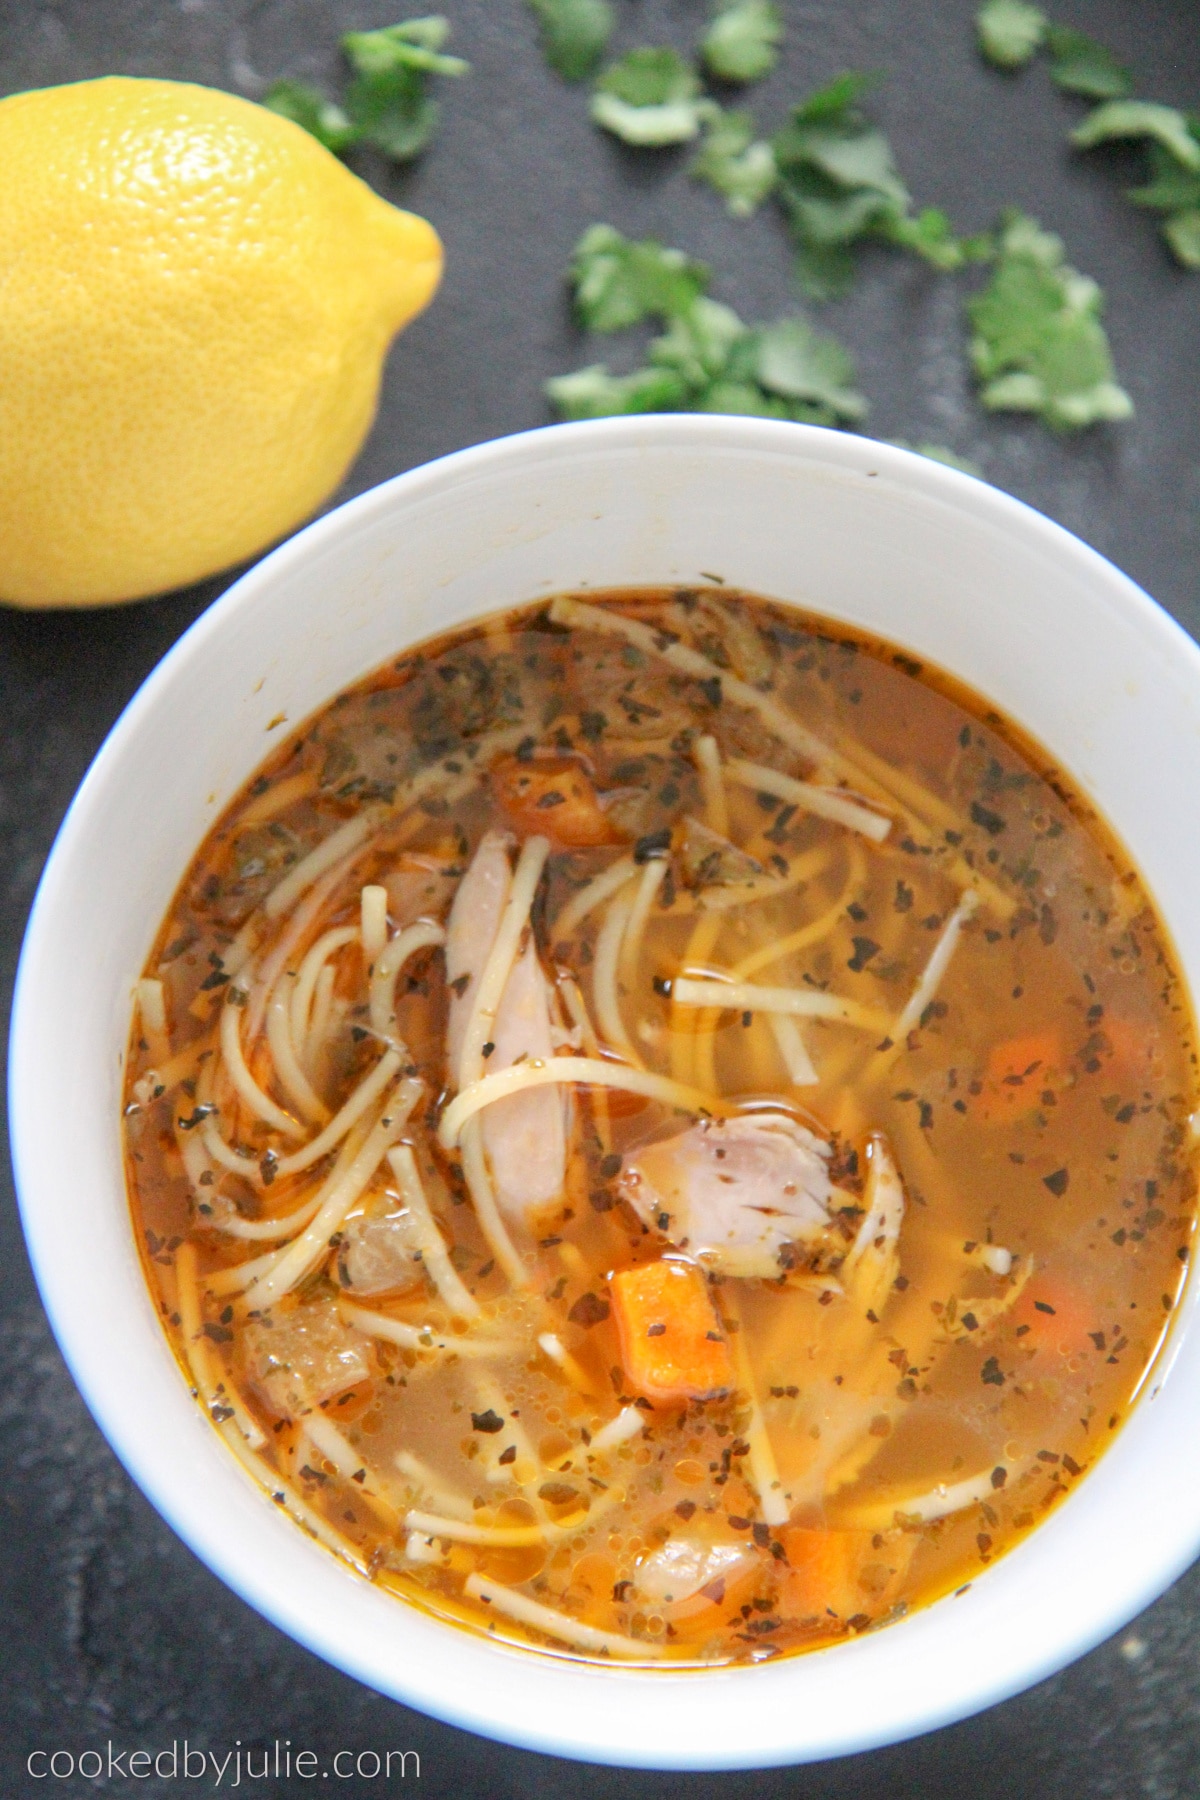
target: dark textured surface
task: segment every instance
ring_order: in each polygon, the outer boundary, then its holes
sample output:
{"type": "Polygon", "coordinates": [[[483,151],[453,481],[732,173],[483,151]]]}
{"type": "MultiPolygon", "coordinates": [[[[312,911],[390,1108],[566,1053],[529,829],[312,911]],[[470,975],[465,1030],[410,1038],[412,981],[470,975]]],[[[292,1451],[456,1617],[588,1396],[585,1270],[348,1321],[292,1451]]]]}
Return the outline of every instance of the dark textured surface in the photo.
{"type": "MultiPolygon", "coordinates": [[[[339,1749],[420,1751],[422,1792],[455,1797],[813,1797],[1085,1796],[1182,1800],[1200,1788],[1200,1575],[1195,1570],[1117,1639],[1021,1699],[911,1745],[811,1768],[702,1778],[589,1769],[485,1744],[381,1700],[290,1644],[201,1568],[132,1488],[80,1403],[49,1336],[27,1269],[5,1163],[0,1209],[5,1319],[0,1341],[4,1553],[0,1569],[0,1796],[129,1791],[131,1776],[35,1783],[23,1771],[31,1749],[160,1748],[183,1738],[216,1752],[286,1738],[327,1758],[339,1749]]],[[[920,203],[942,203],[962,229],[984,226],[1002,203],[1019,203],[1065,236],[1073,261],[1105,286],[1117,370],[1139,409],[1131,425],[1061,442],[1029,422],[986,420],[974,405],[963,369],[959,284],[882,250],[868,257],[858,293],[823,316],[854,350],[878,435],[943,442],[1105,551],[1192,629],[1200,632],[1200,276],[1185,277],[1160,251],[1151,221],[1122,202],[1123,154],[1071,159],[1062,138],[1080,109],[1052,92],[1042,69],[1011,81],[980,67],[973,54],[968,0],[784,0],[790,35],[784,65],[754,96],[763,121],[777,123],[789,101],[848,65],[888,72],[873,104],[920,203]]],[[[561,269],[578,231],[602,217],[638,235],[652,230],[713,263],[717,293],[755,320],[794,306],[785,241],[770,216],[740,225],[687,179],[683,155],[630,155],[589,128],[583,96],[545,74],[521,0],[443,0],[474,77],[447,89],[444,132],[418,171],[399,175],[365,158],[361,170],[390,196],[430,215],[448,242],[444,293],[391,357],[380,418],[342,496],[460,445],[543,422],[542,380],[605,353],[576,339],[562,298],[561,269]]],[[[81,616],[0,614],[0,992],[7,1004],[25,915],[58,821],[104,732],[151,665],[223,585],[222,580],[148,605],[81,616]]],[[[256,95],[281,72],[336,84],[340,30],[389,22],[402,8],[381,0],[0,0],[0,92],[112,72],[190,78],[256,95]]],[[[1200,47],[1194,0],[1063,0],[1055,16],[1093,31],[1132,63],[1140,94],[1182,105],[1200,100],[1200,47]]],[[[708,9],[703,0],[616,0],[625,40],[691,44],[708,9]]],[[[153,1796],[228,1790],[233,1766],[222,1781],[151,1776],[135,1790],[153,1796]]],[[[337,1794],[397,1792],[396,1776],[338,1781],[337,1794]]],[[[296,1780],[242,1785],[273,1800],[313,1788],[296,1780]]]]}

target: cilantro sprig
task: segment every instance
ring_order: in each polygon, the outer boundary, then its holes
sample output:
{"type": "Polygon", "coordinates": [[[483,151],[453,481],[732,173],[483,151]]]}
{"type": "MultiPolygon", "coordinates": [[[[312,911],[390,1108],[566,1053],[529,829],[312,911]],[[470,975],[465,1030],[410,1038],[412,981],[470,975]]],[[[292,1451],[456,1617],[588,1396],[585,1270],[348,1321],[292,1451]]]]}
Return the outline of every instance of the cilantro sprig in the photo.
{"type": "Polygon", "coordinates": [[[1132,92],[1132,76],[1108,48],[1080,30],[1053,24],[1039,8],[1022,0],[988,0],[975,17],[979,48],[987,61],[1010,72],[1026,66],[1043,46],[1049,53],[1051,78],[1062,90],[1096,100],[1123,98],[1132,92]]]}
{"type": "Polygon", "coordinates": [[[693,140],[715,104],[703,95],[697,71],[670,47],[638,47],[602,71],[596,83],[590,111],[593,121],[632,147],[659,148],[693,140]]]}
{"type": "Polygon", "coordinates": [[[1129,71],[1107,47],[1077,29],[1049,25],[1046,39],[1051,61],[1051,79],[1063,91],[1096,100],[1117,100],[1132,93],[1133,81],[1129,71]]]}
{"type": "Polygon", "coordinates": [[[747,111],[727,111],[717,107],[707,122],[702,147],[690,166],[693,177],[706,182],[724,197],[729,213],[738,218],[750,217],[775,189],[778,173],[773,147],[768,141],[758,138],[753,115],[747,111]]]}
{"type": "Polygon", "coordinates": [[[338,154],[363,143],[378,149],[395,162],[409,161],[428,146],[440,122],[440,107],[427,90],[430,76],[460,77],[470,72],[467,61],[442,52],[451,28],[443,16],[431,14],[372,31],[348,32],[341,40],[341,48],[355,75],[342,108],[311,86],[286,79],[273,84],[262,104],[309,130],[325,147],[338,154]]]}
{"type": "Polygon", "coordinates": [[[1140,140],[1148,151],[1148,182],[1127,192],[1127,198],[1134,204],[1162,214],[1161,232],[1175,259],[1189,269],[1200,270],[1200,115],[1189,115],[1161,104],[1131,100],[1116,100],[1098,106],[1071,134],[1071,143],[1084,150],[1115,140],[1140,140]]]}
{"type": "Polygon", "coordinates": [[[681,252],[652,240],[631,241],[607,224],[591,226],[576,246],[569,272],[577,318],[587,330],[610,333],[652,318],[666,327],[648,346],[646,365],[626,374],[613,374],[604,363],[593,364],[547,383],[547,395],[561,418],[576,419],[655,411],[727,412],[832,425],[857,424],[865,415],[866,403],[854,389],[854,366],[844,347],[796,316],[763,326],[747,326],[731,308],[709,297],[710,270],[681,252]]]}
{"type": "MultiPolygon", "coordinates": [[[[775,0],[721,0],[698,49],[698,66],[684,59],[674,48],[641,45],[604,68],[596,81],[591,108],[593,121],[628,145],[643,148],[661,148],[694,140],[705,125],[717,129],[722,116],[720,105],[703,90],[701,73],[718,82],[744,84],[759,80],[776,66],[784,28],[775,0]]],[[[718,145],[707,165],[719,176],[716,184],[736,182],[740,194],[758,191],[766,177],[762,150],[750,159],[756,171],[753,179],[730,172],[729,158],[749,148],[749,140],[732,153],[718,131],[718,145]]],[[[535,10],[595,3],[591,0],[528,0],[535,10]]]]}
{"type": "Polygon", "coordinates": [[[1104,300],[1096,283],[1067,264],[1062,241],[1018,210],[1005,213],[997,239],[997,262],[988,286],[966,303],[972,330],[970,351],[983,405],[990,410],[1033,412],[1054,428],[1069,430],[1132,416],[1132,400],[1117,383],[1107,337],[1100,320],[1104,300]]]}
{"type": "Polygon", "coordinates": [[[813,299],[829,299],[846,292],[854,280],[853,246],[866,238],[880,238],[911,251],[943,270],[954,270],[991,253],[986,239],[956,237],[945,215],[933,208],[914,216],[910,194],[897,169],[888,139],[859,109],[858,102],[871,84],[869,77],[853,72],[844,74],[794,109],[791,121],[772,139],[779,195],[797,246],[797,274],[801,287],[813,299]]]}
{"type": "Polygon", "coordinates": [[[1007,70],[1014,70],[1025,67],[1045,41],[1048,23],[1042,10],[1024,0],[988,0],[976,16],[976,29],[980,49],[985,58],[995,66],[1007,70]]]}
{"type": "Polygon", "coordinates": [[[777,64],[783,26],[777,6],[770,0],[725,0],[716,13],[701,44],[700,54],[707,71],[718,80],[738,84],[758,81],[771,72],[777,64]]]}
{"type": "Polygon", "coordinates": [[[1161,234],[1175,259],[1187,268],[1200,270],[1200,115],[1132,97],[1133,81],[1129,72],[1108,48],[1076,29],[1053,25],[1039,9],[1023,0],[987,0],[975,18],[980,51],[992,64],[1010,71],[1025,66],[1043,45],[1049,51],[1052,79],[1062,91],[1100,102],[1069,135],[1074,148],[1086,150],[1118,140],[1141,141],[1148,156],[1148,181],[1126,192],[1131,203],[1162,214],[1161,234]]]}
{"type": "Polygon", "coordinates": [[[549,66],[569,81],[579,81],[593,73],[606,49],[614,27],[614,14],[608,0],[526,0],[539,23],[543,53],[549,66]]]}

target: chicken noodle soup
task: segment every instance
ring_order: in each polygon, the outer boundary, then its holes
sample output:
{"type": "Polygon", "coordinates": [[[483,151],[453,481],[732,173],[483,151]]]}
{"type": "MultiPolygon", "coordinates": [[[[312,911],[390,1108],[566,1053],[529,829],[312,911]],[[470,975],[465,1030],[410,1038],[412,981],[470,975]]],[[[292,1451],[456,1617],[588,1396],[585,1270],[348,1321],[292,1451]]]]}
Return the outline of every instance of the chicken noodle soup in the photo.
{"type": "Polygon", "coordinates": [[[754,598],[706,588],[558,598],[430,642],[339,697],[277,753],[213,829],[185,877],[137,988],[125,1110],[130,1192],[149,1277],[179,1361],[230,1448],[303,1527],[379,1585],[469,1628],[583,1658],[706,1664],[757,1661],[860,1633],[971,1580],[1057,1503],[1109,1443],[1151,1367],[1184,1278],[1195,1214],[1193,1023],[1168,943],[1135,870],[1039,752],[974,698],[894,648],[754,598]]]}

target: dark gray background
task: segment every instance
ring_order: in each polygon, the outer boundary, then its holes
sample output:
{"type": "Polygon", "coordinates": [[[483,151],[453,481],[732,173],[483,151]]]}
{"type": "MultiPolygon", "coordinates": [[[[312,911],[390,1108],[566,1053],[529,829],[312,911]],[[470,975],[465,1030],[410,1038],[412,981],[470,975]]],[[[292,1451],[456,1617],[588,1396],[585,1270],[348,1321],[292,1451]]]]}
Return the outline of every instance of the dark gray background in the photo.
{"type": "MultiPolygon", "coordinates": [[[[0,1503],[0,1793],[8,1800],[52,1792],[130,1791],[129,1780],[32,1783],[23,1772],[29,1750],[169,1744],[174,1737],[217,1750],[279,1738],[313,1750],[417,1748],[423,1793],[465,1800],[776,1795],[815,1797],[1092,1796],[1181,1800],[1200,1786],[1200,1574],[1195,1570],[1115,1640],[1032,1692],[976,1719],[901,1747],[818,1767],[727,1775],[667,1775],[578,1766],[484,1743],[386,1702],[315,1660],[249,1611],[194,1560],[133,1488],[88,1417],[53,1346],[26,1263],[5,1160],[0,1194],[2,1495],[0,1503]]],[[[1138,163],[1123,151],[1073,158],[1062,139],[1082,107],[1054,93],[1042,67],[1011,80],[982,67],[973,52],[971,0],[782,0],[790,31],[782,66],[752,97],[768,127],[781,121],[788,104],[847,66],[887,75],[872,103],[919,203],[944,205],[961,230],[985,227],[1002,204],[1018,203],[1065,236],[1073,261],[1103,284],[1117,369],[1138,408],[1133,423],[1060,441],[1034,423],[983,417],[964,373],[960,283],[883,250],[869,254],[857,293],[821,315],[855,352],[876,435],[945,443],[1111,556],[1191,629],[1200,631],[1200,280],[1169,263],[1150,220],[1120,198],[1138,163]]],[[[364,157],[359,169],[386,194],[430,216],[448,244],[443,293],[392,354],[377,426],[338,499],[444,451],[544,422],[543,379],[619,348],[582,343],[570,324],[561,273],[580,229],[603,218],[636,235],[653,232],[712,262],[716,293],[754,321],[794,307],[786,240],[771,213],[741,224],[686,177],[686,153],[628,153],[588,126],[585,96],[545,72],[522,0],[441,0],[474,76],[444,87],[445,127],[419,168],[402,174],[364,157]]],[[[156,659],[224,585],[228,577],[146,605],[77,615],[0,612],[0,989],[7,1004],[26,912],[63,810],[103,735],[156,659]]],[[[112,72],[188,78],[257,96],[280,73],[316,79],[337,92],[339,33],[422,10],[393,0],[0,0],[0,93],[112,72]]],[[[1060,0],[1053,16],[1095,32],[1132,64],[1142,96],[1182,105],[1200,103],[1200,35],[1195,0],[1060,0]]],[[[707,0],[617,0],[623,44],[696,41],[707,0]]],[[[146,1795],[212,1792],[211,1783],[147,1780],[146,1795]]],[[[400,1782],[338,1782],[338,1795],[397,1793],[400,1782]]],[[[243,1789],[274,1799],[313,1787],[243,1789]]]]}

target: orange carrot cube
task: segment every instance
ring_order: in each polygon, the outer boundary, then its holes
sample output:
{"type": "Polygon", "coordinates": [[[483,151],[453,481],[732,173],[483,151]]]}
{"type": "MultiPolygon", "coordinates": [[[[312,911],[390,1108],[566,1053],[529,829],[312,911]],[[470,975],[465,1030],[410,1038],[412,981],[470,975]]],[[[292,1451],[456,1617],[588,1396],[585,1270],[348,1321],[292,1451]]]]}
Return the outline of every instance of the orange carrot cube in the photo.
{"type": "Polygon", "coordinates": [[[611,845],[625,840],[606,812],[581,761],[571,756],[521,758],[508,755],[495,763],[489,773],[494,796],[515,829],[522,834],[543,834],[562,847],[574,848],[611,845]]]}
{"type": "Polygon", "coordinates": [[[1042,1090],[1056,1085],[1061,1076],[1063,1057],[1060,1037],[1057,1031],[1050,1029],[1007,1040],[994,1046],[989,1056],[978,1104],[978,1117],[987,1123],[1010,1124],[1038,1107],[1042,1090]]]}
{"type": "Polygon", "coordinates": [[[617,1325],[623,1363],[632,1387],[654,1402],[669,1402],[710,1399],[729,1391],[735,1383],[728,1343],[702,1271],[694,1265],[678,1260],[663,1260],[620,1271],[610,1282],[613,1314],[617,1325]]]}
{"type": "Polygon", "coordinates": [[[885,1538],[861,1530],[789,1527],[781,1535],[788,1566],[783,1585],[783,1607],[798,1617],[836,1618],[845,1622],[865,1615],[878,1616],[891,1603],[912,1559],[917,1541],[915,1536],[891,1533],[885,1538]]]}

